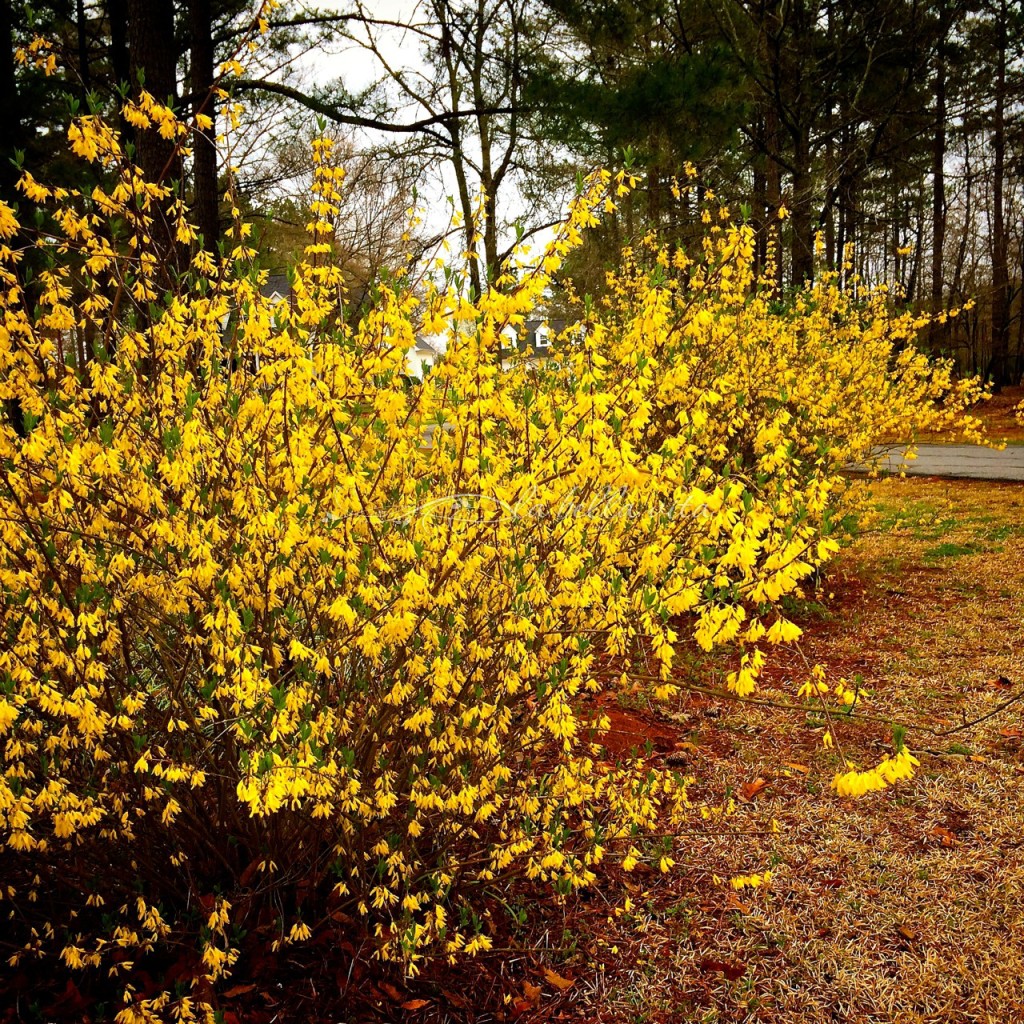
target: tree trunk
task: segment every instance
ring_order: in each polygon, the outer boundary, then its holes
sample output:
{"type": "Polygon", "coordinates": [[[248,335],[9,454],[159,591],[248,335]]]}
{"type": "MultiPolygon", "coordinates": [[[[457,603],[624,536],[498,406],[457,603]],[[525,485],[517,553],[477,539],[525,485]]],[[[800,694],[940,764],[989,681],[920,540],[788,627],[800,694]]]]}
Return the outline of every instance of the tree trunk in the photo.
{"type": "Polygon", "coordinates": [[[766,109],[766,216],[768,227],[766,235],[766,243],[773,252],[775,284],[781,292],[783,281],[782,236],[782,224],[778,216],[782,201],[781,191],[782,185],[781,168],[776,158],[779,148],[779,136],[777,112],[769,105],[766,109]]]}
{"type": "MultiPolygon", "coordinates": [[[[135,92],[140,83],[160,103],[174,102],[176,95],[176,53],[174,41],[174,10],[172,0],[128,0],[128,31],[131,91],[135,92]]],[[[136,132],[135,158],[146,180],[153,183],[167,184],[181,176],[180,158],[174,141],[165,139],[153,128],[136,132]]],[[[155,209],[152,229],[153,239],[163,256],[162,263],[169,268],[176,263],[175,229],[166,210],[155,209]]]]}
{"type": "MultiPolygon", "coordinates": [[[[177,92],[176,57],[174,38],[174,10],[172,0],[128,0],[129,25],[128,30],[131,88],[133,93],[138,86],[141,74],[145,89],[160,103],[175,102],[177,92]]],[[[137,148],[137,161],[149,181],[160,182],[169,176],[174,167],[174,141],[162,139],[157,131],[139,132],[137,148]]]]}
{"type": "Polygon", "coordinates": [[[813,258],[812,185],[809,144],[806,132],[801,129],[794,140],[794,170],[793,177],[791,257],[793,287],[797,288],[813,278],[813,258]]]}
{"type": "Polygon", "coordinates": [[[76,25],[80,86],[83,101],[91,89],[91,83],[87,29],[87,25],[84,0],[76,0],[76,25]]]}
{"type": "Polygon", "coordinates": [[[18,201],[16,185],[19,175],[10,158],[15,150],[24,147],[25,138],[15,72],[16,64],[14,57],[14,19],[11,0],[0,0],[0,74],[0,94],[3,98],[0,108],[0,137],[3,141],[4,152],[0,162],[0,199],[13,207],[18,201]]]}
{"type": "MultiPolygon", "coordinates": [[[[205,249],[215,252],[219,233],[219,196],[217,170],[216,129],[212,126],[208,128],[195,128],[193,142],[193,170],[194,182],[193,215],[205,249]]],[[[212,35],[212,19],[211,0],[190,0],[189,7],[190,28],[190,87],[193,115],[201,113],[213,119],[215,115],[215,106],[212,92],[214,79],[214,49],[212,35]]]]}
{"type": "Polygon", "coordinates": [[[107,0],[106,9],[110,39],[110,61],[114,79],[113,84],[115,88],[121,85],[135,84],[130,82],[131,70],[127,29],[128,21],[128,0],[107,0]]]}
{"type": "MultiPolygon", "coordinates": [[[[931,313],[938,314],[943,308],[943,280],[944,270],[943,257],[946,223],[946,207],[944,165],[946,153],[946,79],[945,42],[944,38],[939,45],[936,55],[934,126],[932,157],[932,242],[931,265],[931,313]]],[[[946,325],[933,320],[929,330],[929,344],[932,355],[938,357],[946,346],[947,334],[946,325]]]]}
{"type": "MultiPolygon", "coordinates": [[[[21,106],[18,99],[14,54],[14,21],[10,0],[0,0],[0,93],[5,99],[0,105],[0,136],[4,141],[5,152],[0,157],[0,199],[13,208],[19,203],[16,185],[19,175],[10,158],[14,151],[22,146],[24,128],[20,116],[21,106]]],[[[19,402],[7,399],[3,404],[3,413],[14,431],[23,437],[26,433],[23,415],[19,402]]],[[[28,239],[21,237],[16,240],[16,244],[26,244],[28,239]]],[[[12,341],[19,336],[12,331],[11,336],[12,341]]]]}
{"type": "Polygon", "coordinates": [[[758,116],[753,127],[753,133],[756,143],[753,158],[752,225],[755,231],[754,270],[757,277],[764,273],[766,263],[767,245],[766,229],[768,221],[767,200],[767,191],[765,123],[763,116],[758,116]]]}
{"type": "Polygon", "coordinates": [[[993,137],[994,164],[993,171],[992,311],[991,316],[992,354],[990,372],[993,385],[997,390],[1010,383],[1008,377],[1008,297],[1009,293],[1004,201],[1005,173],[1005,122],[1006,85],[1007,17],[1007,1],[1000,0],[997,30],[997,61],[994,102],[993,137]]]}

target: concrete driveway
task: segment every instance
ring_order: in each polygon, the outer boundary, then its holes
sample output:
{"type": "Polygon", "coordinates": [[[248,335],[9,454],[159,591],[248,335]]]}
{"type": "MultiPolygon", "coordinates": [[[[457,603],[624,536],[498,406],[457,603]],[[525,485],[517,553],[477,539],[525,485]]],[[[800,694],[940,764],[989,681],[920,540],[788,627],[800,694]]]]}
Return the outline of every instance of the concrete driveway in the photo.
{"type": "MultiPolygon", "coordinates": [[[[904,457],[908,446],[887,446],[876,450],[879,468],[883,472],[896,474],[902,471],[912,475],[983,479],[998,481],[1024,481],[1024,445],[1008,446],[1001,451],[970,445],[921,444],[916,447],[917,458],[909,460],[904,457]]],[[[867,466],[857,466],[854,471],[865,471],[867,466]]]]}

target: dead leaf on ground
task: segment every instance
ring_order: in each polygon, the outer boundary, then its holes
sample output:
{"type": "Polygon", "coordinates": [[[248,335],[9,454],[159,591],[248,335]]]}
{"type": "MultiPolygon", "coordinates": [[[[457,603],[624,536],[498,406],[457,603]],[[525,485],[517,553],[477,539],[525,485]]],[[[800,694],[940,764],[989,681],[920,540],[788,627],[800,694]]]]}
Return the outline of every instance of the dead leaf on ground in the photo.
{"type": "Polygon", "coordinates": [[[385,981],[379,983],[378,988],[393,1001],[399,1003],[405,999],[405,994],[398,987],[391,983],[385,981]]]}
{"type": "Polygon", "coordinates": [[[783,767],[793,770],[805,775],[810,773],[810,768],[806,765],[795,762],[784,762],[783,767]]]}
{"type": "Polygon", "coordinates": [[[723,961],[708,958],[698,961],[698,967],[700,971],[705,973],[712,972],[717,972],[722,973],[728,980],[736,980],[741,977],[746,973],[746,964],[723,961]]]}
{"type": "Polygon", "coordinates": [[[253,992],[256,988],[256,984],[240,984],[233,986],[223,993],[223,997],[227,999],[232,999],[253,992]]]}
{"type": "Polygon", "coordinates": [[[956,837],[953,832],[946,828],[941,826],[936,826],[930,830],[929,835],[940,840],[942,846],[947,847],[951,847],[957,842],[956,837]]]}
{"type": "Polygon", "coordinates": [[[447,1002],[460,1009],[469,1009],[469,1002],[460,994],[447,989],[442,989],[441,992],[447,1002]]]}
{"type": "Polygon", "coordinates": [[[726,899],[726,909],[733,910],[743,914],[748,914],[752,908],[747,904],[743,903],[735,892],[728,892],[726,899]]]}
{"type": "Polygon", "coordinates": [[[243,871],[239,879],[239,885],[242,887],[248,887],[263,860],[258,858],[254,858],[243,871]]]}
{"type": "Polygon", "coordinates": [[[574,984],[574,980],[566,978],[549,969],[545,968],[543,972],[544,977],[547,982],[560,990],[565,990],[569,988],[574,984]]]}
{"type": "Polygon", "coordinates": [[[525,997],[529,1002],[531,1006],[539,1006],[542,994],[542,988],[529,982],[525,978],[522,983],[523,992],[525,997]]]}
{"type": "Polygon", "coordinates": [[[763,778],[759,778],[754,781],[745,783],[740,787],[739,792],[740,797],[746,801],[752,800],[766,788],[770,784],[763,778]]]}
{"type": "Polygon", "coordinates": [[[996,689],[1012,689],[1013,685],[1011,681],[1004,676],[999,676],[989,680],[987,685],[996,689]]]}
{"type": "Polygon", "coordinates": [[[915,941],[917,937],[916,933],[912,929],[905,925],[899,925],[898,930],[899,934],[908,941],[915,941]]]}
{"type": "Polygon", "coordinates": [[[401,1004],[401,1009],[408,1011],[415,1011],[423,1008],[429,1005],[429,1000],[420,998],[417,999],[409,1000],[401,1004]]]}

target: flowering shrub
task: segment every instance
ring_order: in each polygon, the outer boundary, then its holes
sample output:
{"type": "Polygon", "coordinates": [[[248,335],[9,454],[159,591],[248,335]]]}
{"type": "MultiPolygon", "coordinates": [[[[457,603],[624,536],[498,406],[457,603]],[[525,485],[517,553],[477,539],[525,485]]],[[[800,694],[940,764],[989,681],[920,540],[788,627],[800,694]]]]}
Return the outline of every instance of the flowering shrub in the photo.
{"type": "MultiPolygon", "coordinates": [[[[604,303],[584,310],[544,364],[500,365],[501,332],[535,310],[563,258],[628,182],[603,172],[590,179],[538,269],[513,268],[482,297],[404,280],[378,283],[371,306],[353,328],[329,244],[342,181],[325,140],[317,141],[311,240],[284,302],[263,297],[243,225],[233,228],[222,259],[198,251],[184,275],[167,275],[153,220],[169,216],[182,248],[195,238],[184,208],[165,187],[144,183],[103,121],[85,116],[71,128],[71,149],[106,169],[111,184],[85,196],[22,179],[26,202],[47,210],[49,228],[31,246],[46,268],[26,282],[16,213],[0,203],[0,397],[13,415],[0,428],[0,813],[7,954],[12,965],[50,958],[124,979],[122,1021],[209,1016],[207,1002],[181,995],[133,998],[130,971],[143,960],[192,950],[187,972],[208,990],[237,961],[239,929],[264,929],[278,945],[304,940],[330,914],[364,923],[382,956],[402,958],[411,970],[427,947],[455,956],[489,948],[476,900],[481,888],[521,874],[564,892],[589,883],[607,856],[635,865],[644,832],[687,813],[685,780],[636,760],[612,764],[601,748],[599,655],[626,666],[640,642],[659,664],[659,697],[671,695],[674,649],[683,642],[744,648],[731,688],[751,692],[768,645],[797,637],[778,604],[837,550],[843,467],[883,432],[955,424],[974,395],[909,345],[919,322],[889,313],[881,295],[857,304],[826,279],[783,309],[751,276],[752,232],[732,225],[712,232],[696,259],[653,246],[650,261],[628,253],[604,303]],[[448,335],[447,354],[423,382],[408,381],[403,359],[418,330],[448,335]]],[[[133,124],[175,125],[145,94],[132,108],[133,124]]],[[[844,775],[843,793],[877,788],[844,775]]]]}

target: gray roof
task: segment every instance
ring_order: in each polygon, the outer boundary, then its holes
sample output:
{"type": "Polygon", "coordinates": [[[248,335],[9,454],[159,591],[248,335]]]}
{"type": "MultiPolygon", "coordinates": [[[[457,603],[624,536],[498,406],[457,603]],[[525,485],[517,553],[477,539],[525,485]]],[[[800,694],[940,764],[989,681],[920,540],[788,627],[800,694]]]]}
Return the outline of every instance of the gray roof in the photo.
{"type": "Polygon", "coordinates": [[[291,288],[287,274],[270,274],[265,284],[261,286],[260,292],[264,297],[269,298],[276,294],[283,297],[288,297],[291,293],[291,288]]]}

